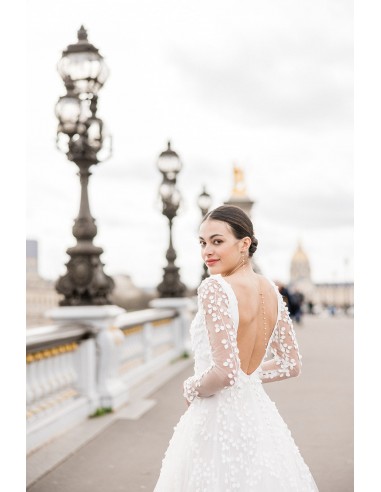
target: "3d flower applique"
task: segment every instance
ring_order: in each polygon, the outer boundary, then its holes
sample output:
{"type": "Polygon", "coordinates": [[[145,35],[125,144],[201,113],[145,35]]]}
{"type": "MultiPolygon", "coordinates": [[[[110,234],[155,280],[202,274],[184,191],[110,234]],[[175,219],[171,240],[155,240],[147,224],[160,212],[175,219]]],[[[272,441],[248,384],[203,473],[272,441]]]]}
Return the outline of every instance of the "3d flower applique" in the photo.
{"type": "Polygon", "coordinates": [[[229,345],[226,339],[222,339],[221,342],[226,350],[227,349],[229,348],[229,345]]]}

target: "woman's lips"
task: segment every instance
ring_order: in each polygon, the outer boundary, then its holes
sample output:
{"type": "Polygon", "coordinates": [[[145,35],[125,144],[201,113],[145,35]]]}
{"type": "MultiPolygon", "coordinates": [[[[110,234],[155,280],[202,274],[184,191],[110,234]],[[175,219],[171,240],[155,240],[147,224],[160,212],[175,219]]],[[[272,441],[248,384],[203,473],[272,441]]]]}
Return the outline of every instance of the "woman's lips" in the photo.
{"type": "Polygon", "coordinates": [[[206,263],[208,266],[212,266],[214,264],[218,261],[220,260],[207,260],[206,263]]]}

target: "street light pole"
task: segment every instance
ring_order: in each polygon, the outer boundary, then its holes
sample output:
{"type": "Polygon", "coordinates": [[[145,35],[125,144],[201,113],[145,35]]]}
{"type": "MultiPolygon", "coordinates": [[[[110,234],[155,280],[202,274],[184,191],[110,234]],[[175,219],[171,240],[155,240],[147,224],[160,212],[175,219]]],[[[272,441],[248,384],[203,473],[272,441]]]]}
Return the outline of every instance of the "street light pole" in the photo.
{"type": "MultiPolygon", "coordinates": [[[[212,201],[211,196],[207,193],[206,188],[204,185],[203,188],[202,192],[199,196],[197,202],[201,212],[202,218],[202,220],[209,211],[212,203],[212,201]]],[[[203,274],[201,278],[201,282],[209,276],[209,274],[208,269],[204,261],[203,266],[203,274]]]]}
{"type": "Polygon", "coordinates": [[[173,246],[172,235],[172,230],[173,220],[176,216],[180,203],[181,197],[176,185],[177,174],[181,171],[182,164],[177,153],[172,150],[168,141],[168,148],[160,154],[157,164],[159,170],[163,176],[163,180],[159,190],[162,201],[162,214],[167,217],[169,224],[169,246],[166,255],[167,265],[164,269],[163,281],[158,285],[157,289],[161,298],[176,297],[185,297],[186,287],[180,280],[179,269],[175,264],[176,256],[176,252],[173,246]]]}
{"type": "Polygon", "coordinates": [[[97,232],[95,219],[91,216],[88,193],[88,180],[91,175],[90,168],[109,157],[111,153],[111,138],[106,134],[102,120],[96,116],[97,109],[98,91],[107,79],[108,71],[103,58],[95,47],[87,41],[87,31],[81,25],[77,43],[68,46],[58,64],[58,70],[64,82],[67,94],[59,99],[56,106],[56,115],[59,121],[57,133],[57,147],[67,155],[68,159],[78,165],[81,188],[80,206],[78,215],[71,230],[78,243],[73,247],[66,250],[71,260],[66,264],[67,273],[58,279],[55,286],[58,293],[63,294],[64,298],[60,302],[60,306],[97,305],[111,304],[109,296],[114,286],[113,280],[103,272],[103,264],[100,259],[103,249],[92,244],[97,232]]]}

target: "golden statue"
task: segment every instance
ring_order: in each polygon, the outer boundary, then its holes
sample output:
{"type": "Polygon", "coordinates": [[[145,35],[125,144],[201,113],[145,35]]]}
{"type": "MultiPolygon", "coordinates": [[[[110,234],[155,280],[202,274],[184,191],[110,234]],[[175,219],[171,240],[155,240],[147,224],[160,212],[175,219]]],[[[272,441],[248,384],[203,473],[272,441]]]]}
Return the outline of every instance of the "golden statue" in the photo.
{"type": "Polygon", "coordinates": [[[233,197],[246,197],[247,195],[246,186],[244,180],[244,174],[243,169],[239,167],[235,164],[233,168],[234,178],[234,184],[232,194],[233,197]]]}

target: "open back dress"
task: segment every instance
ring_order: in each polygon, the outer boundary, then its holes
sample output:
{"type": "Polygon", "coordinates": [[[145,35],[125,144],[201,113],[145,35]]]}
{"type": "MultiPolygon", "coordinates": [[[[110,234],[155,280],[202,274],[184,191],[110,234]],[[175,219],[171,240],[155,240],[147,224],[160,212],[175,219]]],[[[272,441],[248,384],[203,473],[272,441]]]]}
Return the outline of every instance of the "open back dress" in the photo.
{"type": "Polygon", "coordinates": [[[239,317],[238,302],[232,286],[218,273],[209,277],[202,282],[198,290],[198,310],[190,329],[192,348],[195,357],[194,374],[184,382],[184,395],[190,404],[176,426],[163,460],[160,475],[153,492],[317,492],[318,488],[294,441],[286,424],[281,417],[274,403],[265,392],[262,383],[285,379],[299,375],[301,360],[292,323],[286,306],[275,284],[261,275],[261,283],[267,293],[258,292],[259,314],[253,322],[254,347],[259,351],[262,343],[263,356],[257,368],[250,374],[242,370],[237,341],[239,334],[239,317]],[[275,295],[277,299],[276,325],[266,327],[265,309],[268,302],[267,294],[275,295]]]}

